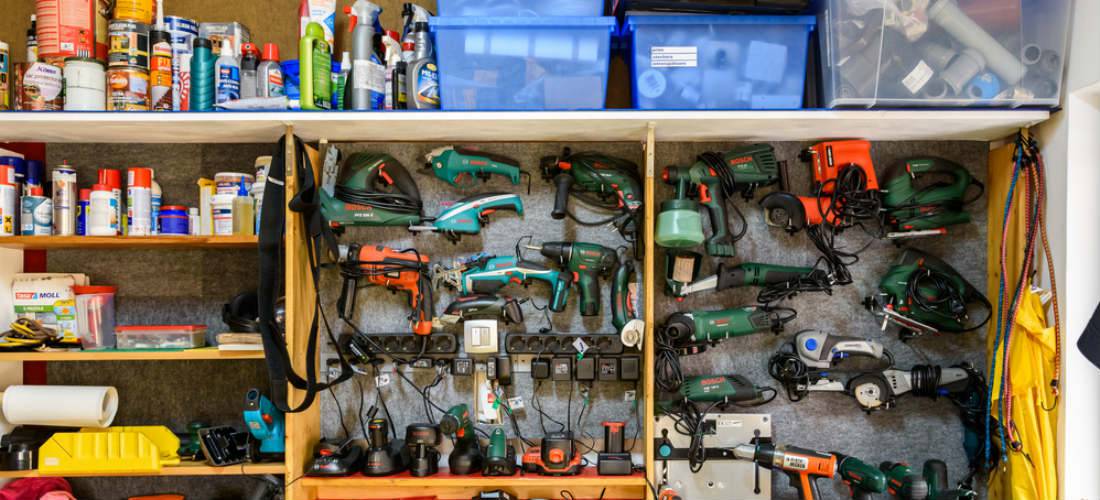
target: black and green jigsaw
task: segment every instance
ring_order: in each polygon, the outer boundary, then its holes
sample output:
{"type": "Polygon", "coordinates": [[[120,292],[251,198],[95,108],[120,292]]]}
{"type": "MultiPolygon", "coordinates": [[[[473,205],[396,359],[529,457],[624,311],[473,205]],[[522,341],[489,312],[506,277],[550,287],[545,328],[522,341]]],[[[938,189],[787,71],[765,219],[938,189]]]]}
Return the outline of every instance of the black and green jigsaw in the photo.
{"type": "Polygon", "coordinates": [[[887,239],[898,239],[941,235],[946,233],[946,226],[970,223],[971,217],[964,207],[982,196],[984,187],[966,168],[950,160],[933,157],[909,158],[893,168],[892,173],[882,186],[883,221],[887,239]]]}

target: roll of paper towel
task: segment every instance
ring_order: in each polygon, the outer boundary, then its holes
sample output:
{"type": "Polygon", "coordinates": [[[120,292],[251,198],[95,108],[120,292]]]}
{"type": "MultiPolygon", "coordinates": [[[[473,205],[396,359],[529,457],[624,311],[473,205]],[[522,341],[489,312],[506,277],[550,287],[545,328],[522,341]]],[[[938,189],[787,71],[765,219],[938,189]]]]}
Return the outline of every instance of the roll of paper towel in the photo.
{"type": "Polygon", "coordinates": [[[4,418],[10,423],[16,425],[34,425],[64,427],[88,427],[105,428],[111,425],[118,409],[118,395],[115,387],[105,386],[43,386],[22,385],[8,387],[2,394],[2,409],[4,418]]]}

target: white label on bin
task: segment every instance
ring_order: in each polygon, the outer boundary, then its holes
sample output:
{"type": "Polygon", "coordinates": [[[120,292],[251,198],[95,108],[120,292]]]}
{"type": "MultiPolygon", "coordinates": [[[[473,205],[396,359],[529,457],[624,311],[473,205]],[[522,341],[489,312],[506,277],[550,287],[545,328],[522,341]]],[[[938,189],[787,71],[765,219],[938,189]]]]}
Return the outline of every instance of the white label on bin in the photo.
{"type": "Polygon", "coordinates": [[[911,94],[916,94],[924,87],[934,74],[934,70],[922,60],[921,60],[911,72],[902,80],[902,84],[908,89],[911,94]]]}
{"type": "Polygon", "coordinates": [[[654,68],[663,67],[697,67],[698,63],[698,48],[694,46],[655,46],[651,47],[650,62],[650,66],[654,68]]]}

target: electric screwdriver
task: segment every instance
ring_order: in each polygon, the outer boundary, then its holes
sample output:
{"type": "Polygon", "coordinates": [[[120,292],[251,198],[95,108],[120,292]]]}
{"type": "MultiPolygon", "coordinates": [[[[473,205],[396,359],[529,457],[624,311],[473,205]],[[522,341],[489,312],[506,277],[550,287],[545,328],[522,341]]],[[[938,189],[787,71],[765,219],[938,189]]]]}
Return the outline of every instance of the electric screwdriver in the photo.
{"type": "Polygon", "coordinates": [[[820,478],[833,478],[837,469],[837,459],[834,455],[795,447],[759,442],[758,443],[738,445],[732,452],[737,459],[753,461],[759,466],[786,474],[790,480],[790,484],[797,489],[801,500],[818,500],[821,496],[816,480],[820,478]]]}
{"type": "MultiPolygon", "coordinates": [[[[597,316],[600,311],[600,290],[599,275],[607,276],[618,266],[618,257],[616,251],[598,244],[579,242],[545,242],[541,245],[527,245],[526,248],[539,251],[546,258],[556,261],[561,268],[563,274],[572,274],[576,283],[580,286],[581,300],[580,312],[582,316],[597,316]]],[[[557,312],[564,310],[568,294],[568,288],[556,289],[550,305],[551,310],[557,312]]]]}
{"type": "Polygon", "coordinates": [[[439,423],[441,432],[455,436],[454,448],[449,457],[448,462],[451,474],[466,475],[478,472],[482,469],[484,459],[467,404],[460,404],[452,407],[444,414],[439,423]]]}
{"type": "Polygon", "coordinates": [[[837,458],[838,462],[837,469],[837,474],[850,489],[852,500],[873,500],[874,494],[883,493],[887,490],[887,482],[886,475],[876,467],[856,458],[837,453],[833,453],[837,458]]]}

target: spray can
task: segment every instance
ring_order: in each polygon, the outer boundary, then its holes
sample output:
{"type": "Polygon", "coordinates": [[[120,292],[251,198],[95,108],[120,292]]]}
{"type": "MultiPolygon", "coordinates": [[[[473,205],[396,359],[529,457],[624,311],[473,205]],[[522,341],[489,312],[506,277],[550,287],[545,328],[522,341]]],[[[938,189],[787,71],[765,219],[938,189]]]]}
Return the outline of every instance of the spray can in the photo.
{"type": "Polygon", "coordinates": [[[63,69],[65,88],[65,97],[64,110],[69,111],[101,111],[106,109],[106,76],[103,64],[94,58],[67,58],[63,69]]]}
{"type": "Polygon", "coordinates": [[[91,57],[95,56],[95,31],[96,21],[95,0],[36,0],[36,36],[40,57],[91,57]]]}
{"type": "Polygon", "coordinates": [[[8,45],[0,40],[0,111],[6,111],[11,109],[10,90],[9,80],[11,73],[11,69],[10,50],[8,45]]]}
{"type": "Polygon", "coordinates": [[[407,96],[409,109],[436,109],[440,108],[438,68],[435,63],[434,51],[427,22],[417,22],[414,27],[412,36],[415,41],[415,50],[412,62],[408,64],[407,75],[408,94],[407,96]]]}
{"type": "Polygon", "coordinates": [[[41,161],[33,160],[25,160],[26,171],[23,184],[23,194],[29,194],[30,187],[43,187],[45,174],[44,171],[44,167],[41,161]]]}
{"type": "Polygon", "coordinates": [[[27,51],[26,62],[37,62],[38,58],[37,27],[37,18],[35,14],[30,15],[30,27],[27,31],[26,36],[26,49],[27,51]]]}
{"type": "Polygon", "coordinates": [[[257,95],[261,97],[279,97],[285,95],[285,90],[283,84],[283,75],[281,66],[279,62],[279,54],[278,45],[271,43],[266,43],[264,47],[262,59],[257,71],[257,95]]]}
{"type": "Polygon", "coordinates": [[[193,43],[194,51],[191,62],[189,106],[189,111],[213,111],[215,96],[215,83],[213,45],[209,39],[199,37],[194,39],[193,43]]]}
{"type": "Polygon", "coordinates": [[[257,75],[259,63],[259,51],[255,44],[248,42],[242,45],[242,53],[240,67],[240,95],[242,99],[252,98],[257,97],[257,75]]]}
{"type": "Polygon", "coordinates": [[[87,224],[88,210],[90,202],[91,189],[85,188],[79,190],[79,199],[76,220],[76,236],[87,236],[87,224]]]}
{"type": "Polygon", "coordinates": [[[331,106],[332,91],[331,78],[331,48],[325,40],[324,31],[320,24],[310,22],[307,27],[305,36],[301,38],[299,46],[300,74],[300,107],[304,110],[328,110],[331,106]]]}
{"type": "Polygon", "coordinates": [[[152,178],[151,183],[151,235],[160,235],[159,224],[163,193],[160,185],[155,181],[155,172],[151,168],[150,170],[152,178]]]}
{"type": "Polygon", "coordinates": [[[221,42],[220,55],[215,62],[216,88],[216,104],[220,105],[233,101],[239,100],[241,96],[241,82],[240,67],[237,61],[232,41],[224,38],[221,42]]]}
{"type": "Polygon", "coordinates": [[[115,236],[121,232],[117,215],[119,211],[119,206],[110,186],[99,184],[95,184],[92,189],[89,204],[87,220],[87,236],[115,236]]]}
{"type": "Polygon", "coordinates": [[[191,88],[191,62],[193,55],[193,48],[194,40],[198,35],[198,24],[193,20],[175,16],[166,16],[164,25],[171,37],[172,51],[172,110],[177,111],[187,111],[191,88]]]}
{"type": "Polygon", "coordinates": [[[117,229],[117,234],[124,234],[124,230],[121,226],[123,219],[121,180],[121,172],[116,169],[99,169],[97,179],[97,185],[106,186],[110,192],[111,196],[114,201],[112,205],[115,211],[114,218],[114,224],[117,229]]]}
{"type": "Polygon", "coordinates": [[[78,201],[77,194],[77,175],[76,170],[66,164],[55,166],[51,173],[53,210],[53,234],[59,236],[70,236],[75,235],[75,214],[78,201]]]}
{"type": "Polygon", "coordinates": [[[168,31],[154,30],[150,32],[151,55],[150,62],[150,88],[149,93],[152,111],[171,111],[173,107],[173,50],[171,40],[171,35],[168,31]]]}
{"type": "Polygon", "coordinates": [[[127,236],[150,236],[152,232],[152,169],[145,167],[132,167],[127,170],[127,236]]]}
{"type": "Polygon", "coordinates": [[[18,199],[16,185],[4,183],[0,185],[0,236],[15,236],[17,229],[17,211],[18,199]]]}
{"type": "Polygon", "coordinates": [[[21,225],[20,234],[27,236],[48,236],[52,234],[52,224],[53,210],[52,201],[44,195],[44,189],[40,186],[32,186],[27,194],[21,198],[21,225]]]}

